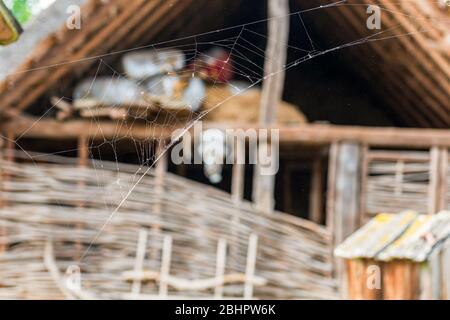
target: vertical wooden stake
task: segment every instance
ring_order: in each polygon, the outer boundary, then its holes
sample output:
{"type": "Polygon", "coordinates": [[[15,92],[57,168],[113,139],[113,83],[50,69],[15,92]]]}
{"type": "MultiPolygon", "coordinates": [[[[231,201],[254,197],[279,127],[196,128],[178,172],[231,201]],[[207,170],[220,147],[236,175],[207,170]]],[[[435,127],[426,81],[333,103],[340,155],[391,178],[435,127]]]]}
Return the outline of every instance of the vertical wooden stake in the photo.
{"type": "Polygon", "coordinates": [[[314,158],[312,169],[311,183],[310,200],[310,207],[309,212],[310,216],[310,220],[318,224],[322,223],[322,203],[323,185],[322,181],[323,177],[323,165],[321,155],[314,158]]]}
{"type": "MultiPolygon", "coordinates": [[[[275,175],[262,174],[261,164],[259,159],[258,152],[265,152],[271,149],[270,142],[263,141],[259,141],[258,147],[255,150],[255,159],[257,159],[257,162],[254,167],[253,192],[253,200],[255,204],[256,209],[262,212],[269,213],[273,212],[275,205],[274,193],[275,185],[275,175]]],[[[278,155],[271,155],[272,158],[278,157],[278,155]]]]}
{"type": "MultiPolygon", "coordinates": [[[[146,244],[147,246],[147,239],[148,235],[146,230],[142,228],[139,232],[136,254],[134,270],[135,271],[135,275],[141,275],[143,270],[143,266],[145,258],[146,244]]],[[[132,284],[132,288],[131,291],[133,295],[139,295],[141,290],[141,283],[142,285],[141,279],[134,279],[132,284]]]]}
{"type": "MultiPolygon", "coordinates": [[[[159,199],[164,192],[164,182],[167,171],[168,165],[168,160],[167,153],[164,153],[166,144],[162,142],[157,145],[155,152],[155,156],[160,158],[155,164],[155,191],[157,200],[153,207],[154,212],[156,217],[162,219],[161,215],[162,213],[162,203],[159,199]]],[[[160,224],[154,224],[151,229],[153,234],[152,239],[152,243],[156,243],[158,236],[161,231],[160,224]]],[[[155,263],[158,259],[158,251],[156,247],[157,246],[153,246],[151,252],[151,261],[155,263]]]]}
{"type": "Polygon", "coordinates": [[[262,87],[260,122],[262,126],[270,126],[276,121],[277,115],[277,108],[282,98],[285,76],[285,68],[287,53],[289,34],[290,13],[288,0],[268,0],[268,35],[267,46],[265,56],[264,74],[265,76],[262,87]]]}
{"type": "MultiPolygon", "coordinates": [[[[277,108],[282,98],[285,78],[285,72],[289,32],[289,25],[290,21],[289,0],[268,0],[268,41],[265,56],[264,75],[264,79],[262,87],[260,111],[260,123],[262,127],[269,127],[275,123],[277,118],[277,108]]],[[[275,176],[265,175],[261,175],[261,171],[259,165],[259,160],[255,166],[253,189],[253,198],[258,209],[270,212],[274,210],[274,190],[275,176]]],[[[269,141],[259,141],[258,148],[267,147],[269,141]]]]}
{"type": "Polygon", "coordinates": [[[438,193],[439,193],[439,200],[438,211],[449,209],[447,204],[450,204],[450,200],[447,195],[449,188],[449,184],[450,182],[447,177],[449,177],[449,150],[445,148],[442,148],[440,154],[440,170],[439,177],[441,178],[440,185],[438,193]]]}
{"type": "Polygon", "coordinates": [[[227,243],[225,239],[219,239],[217,248],[216,263],[216,271],[215,276],[218,283],[215,288],[214,293],[214,298],[217,299],[221,299],[223,296],[223,286],[225,270],[226,260],[226,253],[227,243]]]}
{"type": "Polygon", "coordinates": [[[248,250],[247,255],[247,259],[245,276],[244,293],[244,299],[248,300],[253,298],[253,283],[256,265],[257,251],[258,236],[255,234],[251,234],[249,240],[248,250]]]}
{"type": "MultiPolygon", "coordinates": [[[[333,247],[343,242],[343,240],[355,231],[360,226],[361,220],[360,200],[361,184],[360,171],[361,149],[359,145],[355,143],[341,143],[338,150],[334,175],[332,183],[329,187],[333,190],[332,206],[333,210],[332,216],[333,222],[332,221],[333,247]]],[[[345,280],[345,269],[342,259],[335,260],[335,271],[340,285],[342,297],[347,297],[347,284],[345,280]]]]}
{"type": "Polygon", "coordinates": [[[170,236],[165,236],[164,238],[162,254],[162,258],[160,274],[160,279],[159,296],[165,298],[167,297],[168,293],[168,280],[170,269],[172,249],[172,237],[170,236]]]}
{"type": "Polygon", "coordinates": [[[439,159],[440,153],[438,147],[432,147],[430,151],[430,158],[429,179],[428,210],[428,214],[434,214],[438,212],[439,194],[438,192],[439,188],[439,159]]]}
{"type": "Polygon", "coordinates": [[[231,193],[233,202],[237,205],[240,204],[244,197],[245,160],[245,141],[243,137],[238,136],[236,143],[232,142],[235,146],[235,156],[234,160],[235,160],[232,171],[232,182],[231,193]]]}
{"type": "MultiPolygon", "coordinates": [[[[86,168],[88,165],[89,153],[88,136],[83,135],[78,138],[78,168],[86,168]]],[[[82,254],[82,245],[80,241],[76,241],[75,246],[75,250],[78,257],[82,254]]],[[[78,184],[78,189],[81,190],[85,187],[85,182],[81,179],[78,184]]],[[[77,231],[81,230],[83,227],[81,223],[77,223],[75,227],[77,231]]],[[[78,208],[83,208],[85,205],[84,201],[80,201],[77,205],[78,208]]]]}
{"type": "Polygon", "coordinates": [[[367,194],[368,190],[369,168],[370,163],[369,154],[369,145],[365,144],[361,146],[361,164],[360,173],[361,177],[360,181],[361,185],[360,199],[360,203],[359,205],[361,218],[360,219],[360,223],[363,225],[367,218],[367,194]]]}
{"type": "Polygon", "coordinates": [[[335,200],[335,186],[336,182],[337,162],[339,151],[339,143],[335,142],[330,147],[329,153],[328,170],[328,180],[327,185],[328,183],[327,193],[326,224],[328,229],[332,232],[334,231],[334,222],[335,200]]]}

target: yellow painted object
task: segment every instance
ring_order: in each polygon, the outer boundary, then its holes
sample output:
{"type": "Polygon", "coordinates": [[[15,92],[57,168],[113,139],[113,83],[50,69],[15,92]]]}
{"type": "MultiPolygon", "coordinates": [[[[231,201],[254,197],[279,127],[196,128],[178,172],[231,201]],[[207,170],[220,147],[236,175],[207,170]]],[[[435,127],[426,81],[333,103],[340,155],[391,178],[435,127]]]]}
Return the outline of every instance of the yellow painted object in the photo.
{"type": "Polygon", "coordinates": [[[7,7],[4,4],[2,0],[0,0],[0,45],[7,45],[16,41],[19,37],[22,31],[21,27],[7,7]]]}

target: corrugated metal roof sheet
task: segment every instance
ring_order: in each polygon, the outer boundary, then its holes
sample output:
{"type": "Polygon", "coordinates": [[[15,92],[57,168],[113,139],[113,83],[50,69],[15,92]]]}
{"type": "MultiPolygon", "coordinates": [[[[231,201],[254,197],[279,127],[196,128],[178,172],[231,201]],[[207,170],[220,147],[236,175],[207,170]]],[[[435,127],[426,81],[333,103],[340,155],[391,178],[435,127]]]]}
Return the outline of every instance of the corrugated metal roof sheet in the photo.
{"type": "Polygon", "coordinates": [[[379,214],[347,239],[335,249],[335,256],[348,259],[357,258],[369,258],[381,261],[388,261],[396,259],[406,259],[421,262],[426,260],[433,250],[437,249],[443,244],[446,239],[450,238],[450,212],[446,211],[441,212],[435,215],[420,215],[412,211],[405,211],[398,214],[379,214]]]}

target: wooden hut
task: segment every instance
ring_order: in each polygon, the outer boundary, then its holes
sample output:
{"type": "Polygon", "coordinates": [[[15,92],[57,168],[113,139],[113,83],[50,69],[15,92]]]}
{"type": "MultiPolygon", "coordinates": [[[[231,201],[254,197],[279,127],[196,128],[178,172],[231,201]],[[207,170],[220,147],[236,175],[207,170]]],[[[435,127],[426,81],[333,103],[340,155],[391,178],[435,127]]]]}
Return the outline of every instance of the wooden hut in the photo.
{"type": "Polygon", "coordinates": [[[396,215],[390,214],[379,214],[347,239],[335,249],[335,256],[345,259],[348,299],[450,299],[450,212],[444,211],[434,215],[420,215],[410,210],[396,215]]]}
{"type": "MultiPolygon", "coordinates": [[[[13,162],[42,162],[44,152],[69,156],[74,174],[83,176],[83,170],[102,160],[131,163],[148,164],[147,159],[157,159],[157,184],[160,191],[167,171],[206,183],[198,167],[172,164],[164,154],[176,129],[188,130],[187,123],[171,115],[139,121],[132,119],[96,117],[58,117],[58,111],[70,110],[75,86],[84,78],[98,75],[114,77],[121,73],[120,63],[125,53],[144,48],[156,50],[181,47],[192,56],[207,47],[225,42],[229,47],[241,51],[244,44],[257,53],[246,56],[244,68],[254,68],[261,88],[255,98],[245,103],[250,114],[246,119],[218,108],[213,112],[196,115],[196,119],[204,118],[203,129],[278,129],[280,144],[280,172],[264,179],[253,166],[235,164],[224,169],[223,188],[238,209],[247,199],[252,201],[255,212],[273,213],[281,211],[312,221],[327,241],[325,245],[331,257],[332,249],[379,212],[397,212],[409,208],[422,214],[450,210],[450,74],[448,9],[423,1],[379,1],[383,14],[381,31],[367,30],[367,8],[373,1],[348,1],[344,3],[327,0],[319,5],[314,1],[271,0],[261,6],[261,1],[155,0],[58,0],[26,27],[20,41],[0,50],[0,104],[1,157],[9,166],[1,169],[2,196],[0,204],[4,214],[11,213],[8,206],[17,205],[10,188],[18,183],[13,162]],[[69,29],[66,25],[68,4],[81,6],[81,29],[69,29]],[[296,25],[287,37],[290,22],[296,25]]],[[[327,277],[341,278],[345,271],[339,263],[327,277]]],[[[74,208],[84,208],[87,199],[75,199],[74,208]]],[[[65,199],[51,199],[44,204],[51,205],[65,199]]],[[[211,99],[214,106],[224,99],[211,99]]],[[[89,186],[79,180],[80,188],[89,186]]],[[[227,105],[235,106],[232,98],[227,105]]],[[[54,165],[55,170],[65,169],[54,165]]],[[[234,55],[242,58],[240,51],[234,55]]]]}

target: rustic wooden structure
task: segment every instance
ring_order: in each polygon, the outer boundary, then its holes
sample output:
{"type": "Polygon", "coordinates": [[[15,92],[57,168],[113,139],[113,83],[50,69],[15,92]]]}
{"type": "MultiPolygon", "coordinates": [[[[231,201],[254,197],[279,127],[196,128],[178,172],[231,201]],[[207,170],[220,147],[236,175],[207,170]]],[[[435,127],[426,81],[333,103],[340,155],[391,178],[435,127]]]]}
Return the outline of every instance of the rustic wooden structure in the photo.
{"type": "MultiPolygon", "coordinates": [[[[436,19],[437,8],[430,8],[421,1],[379,1],[386,14],[382,19],[391,30],[385,42],[366,32],[364,6],[334,5],[332,9],[318,11],[329,17],[333,25],[322,34],[337,36],[356,36],[363,45],[352,51],[350,65],[361,67],[371,83],[377,78],[380,85],[380,96],[406,124],[444,129],[376,128],[312,124],[291,127],[276,124],[276,106],[281,98],[285,57],[287,25],[289,21],[287,1],[269,1],[270,22],[266,66],[260,123],[204,122],[204,128],[278,129],[280,140],[287,154],[299,154],[308,148],[314,148],[311,183],[309,217],[315,224],[285,216],[268,217],[274,206],[275,176],[260,178],[257,172],[254,176],[253,194],[254,206],[244,201],[245,165],[233,164],[231,195],[208,190],[214,199],[202,217],[216,211],[215,202],[218,196],[223,219],[214,222],[212,227],[231,221],[229,238],[241,244],[240,230],[248,228],[247,223],[261,214],[264,221],[250,227],[270,231],[279,219],[290,222],[282,227],[288,234],[292,224],[307,229],[306,233],[313,238],[311,246],[294,248],[303,256],[296,265],[290,252],[278,266],[287,273],[286,265],[300,274],[285,276],[279,286],[254,293],[258,297],[285,297],[282,292],[294,282],[298,286],[289,293],[289,297],[336,297],[333,274],[344,284],[345,265],[338,261],[332,268],[331,250],[378,212],[397,212],[407,207],[421,213],[433,213],[450,208],[450,165],[449,160],[450,138],[450,96],[448,51],[441,49],[449,31],[441,17],[436,19]],[[320,277],[306,267],[306,260],[317,256],[316,248],[325,264],[320,266],[320,277]],[[375,55],[381,64],[374,67],[363,59],[366,54],[375,55]],[[336,24],[342,28],[339,34],[331,33],[336,24]],[[405,12],[418,18],[411,20],[405,19],[405,12]]],[[[157,151],[156,172],[151,171],[152,200],[139,196],[137,203],[127,202],[123,205],[146,224],[152,242],[161,238],[165,224],[178,223],[171,220],[183,207],[183,201],[196,200],[195,191],[203,193],[204,189],[167,174],[167,158],[162,151],[176,129],[184,128],[187,123],[180,121],[169,124],[156,121],[149,123],[77,119],[62,122],[50,117],[31,116],[21,112],[28,108],[42,107],[40,98],[50,93],[57,84],[69,87],[100,58],[112,63],[130,47],[176,36],[181,26],[193,34],[199,24],[207,23],[212,28],[218,23],[214,13],[223,13],[217,1],[190,0],[176,1],[111,0],[107,3],[93,0],[79,1],[83,5],[83,27],[78,33],[64,28],[46,35],[26,57],[9,72],[0,73],[0,109],[5,120],[0,127],[3,138],[2,195],[0,212],[4,213],[1,231],[2,245],[6,246],[15,239],[8,236],[20,228],[26,249],[36,232],[25,215],[30,208],[37,211],[39,223],[46,224],[48,214],[55,221],[53,201],[61,201],[90,212],[90,208],[104,218],[104,213],[88,194],[93,185],[112,186],[115,179],[110,171],[101,172],[109,178],[100,183],[90,180],[95,172],[89,169],[89,144],[118,138],[136,141],[149,141],[157,151]],[[77,166],[73,176],[66,177],[65,166],[48,166],[41,170],[14,162],[16,156],[23,160],[24,156],[14,154],[14,142],[20,139],[63,141],[75,139],[79,142],[77,166]],[[65,181],[81,193],[77,196],[67,190],[57,190],[56,200],[41,189],[44,182],[41,175],[47,175],[50,180],[65,181]],[[149,221],[139,211],[149,207],[154,215],[149,221]],[[181,192],[177,199],[168,199],[167,192],[175,189],[181,192]],[[13,212],[24,222],[18,225],[10,219],[13,212]],[[199,8],[211,12],[205,19],[197,14],[199,8]],[[29,178],[19,174],[20,169],[31,174],[29,178]],[[26,194],[15,188],[19,185],[30,193],[26,194]]],[[[98,221],[91,226],[84,217],[76,216],[70,222],[81,237],[75,240],[78,253],[82,252],[88,238],[99,225],[98,221]]],[[[280,248],[267,243],[266,259],[276,259],[274,252],[280,248]]],[[[32,258],[42,255],[43,242],[31,249],[32,258]]],[[[245,139],[237,142],[239,146],[236,156],[242,158],[245,153],[245,139]]],[[[61,117],[66,118],[71,109],[60,101],[54,104],[65,112],[61,117]]],[[[18,290],[10,294],[15,297],[26,285],[20,281],[10,285],[18,290]]],[[[161,250],[152,250],[150,263],[157,264],[161,250]]],[[[352,270],[360,275],[367,261],[360,265],[354,261],[352,270]]],[[[242,249],[229,243],[232,256],[239,257],[242,249]]],[[[140,230],[141,225],[132,219],[130,233],[140,230]]],[[[4,273],[14,276],[14,265],[5,265],[4,273]]],[[[130,238],[117,238],[126,242],[126,250],[131,251],[130,238]]],[[[232,1],[230,12],[239,8],[240,1],[232,1]]],[[[242,262],[238,258],[229,260],[235,266],[242,267],[242,262]]],[[[47,279],[47,269],[42,269],[37,276],[47,279]]],[[[308,9],[308,1],[298,1],[301,8],[308,9]]],[[[54,243],[56,259],[62,250],[54,243]]],[[[62,292],[49,290],[49,296],[58,296],[62,292]]],[[[291,171],[287,170],[285,181],[291,181],[291,171]]],[[[175,242],[179,229],[174,230],[172,235],[175,242]]],[[[118,198],[123,199],[124,194],[116,190],[118,198]]],[[[293,236],[303,239],[303,231],[293,236]]],[[[59,235],[61,230],[56,228],[51,232],[59,235]]],[[[271,239],[280,236],[269,232],[271,239]]],[[[215,265],[210,258],[204,258],[208,263],[215,265]]],[[[103,283],[100,275],[94,282],[103,283]]],[[[287,208],[292,199],[285,198],[287,208]]],[[[15,259],[13,251],[7,258],[15,259]]],[[[119,205],[114,198],[112,204],[119,205]]]]}
{"type": "Polygon", "coordinates": [[[65,298],[64,294],[55,278],[55,262],[59,273],[64,273],[68,266],[77,265],[81,268],[82,283],[90,295],[105,298],[128,298],[133,286],[144,297],[148,295],[156,296],[167,293],[171,298],[184,297],[212,298],[211,287],[179,291],[170,278],[162,288],[143,283],[140,290],[136,282],[121,277],[122,273],[137,269],[159,270],[163,275],[168,269],[162,265],[170,260],[170,277],[187,280],[211,279],[222,273],[223,267],[217,268],[218,263],[225,266],[225,274],[246,274],[250,277],[238,277],[238,285],[224,285],[221,291],[224,297],[269,298],[283,299],[296,298],[320,299],[337,297],[330,250],[331,235],[325,227],[279,212],[273,214],[258,212],[248,201],[235,202],[230,194],[166,172],[164,176],[164,193],[159,192],[158,169],[152,170],[135,186],[137,166],[121,164],[119,171],[116,163],[90,161],[89,166],[77,168],[71,159],[52,156],[41,156],[41,163],[20,163],[30,156],[16,152],[14,162],[1,160],[2,173],[9,175],[9,180],[1,182],[1,194],[9,203],[0,209],[0,226],[7,235],[0,238],[0,244],[8,249],[0,255],[0,296],[4,298],[65,298]],[[47,264],[43,257],[49,238],[52,244],[54,263],[47,264]],[[227,253],[224,261],[217,252],[220,239],[226,240],[227,253]],[[265,279],[267,283],[255,285],[241,280],[250,279],[252,274],[265,279]],[[166,236],[172,237],[171,250],[163,250],[166,236]],[[120,203],[124,196],[135,185],[130,200],[120,203]],[[143,241],[145,233],[149,244],[149,250],[141,249],[143,241]],[[112,217],[110,208],[120,207],[112,217]],[[251,234],[258,234],[256,252],[255,237],[251,234]]]}
{"type": "Polygon", "coordinates": [[[348,299],[399,299],[403,300],[420,299],[450,299],[450,285],[449,281],[450,259],[450,212],[442,212],[435,215],[419,215],[411,211],[407,211],[396,215],[380,214],[351,236],[335,249],[336,257],[345,258],[348,299]]]}

